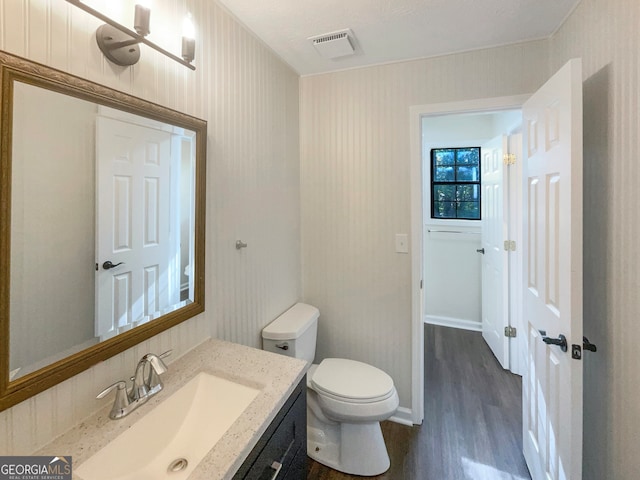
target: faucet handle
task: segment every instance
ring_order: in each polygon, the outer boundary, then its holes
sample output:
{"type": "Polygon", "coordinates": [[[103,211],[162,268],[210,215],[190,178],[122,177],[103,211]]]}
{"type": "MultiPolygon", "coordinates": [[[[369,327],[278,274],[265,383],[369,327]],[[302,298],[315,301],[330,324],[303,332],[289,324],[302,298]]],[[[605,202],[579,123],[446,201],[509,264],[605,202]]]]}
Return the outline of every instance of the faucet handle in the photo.
{"type": "Polygon", "coordinates": [[[159,355],[158,354],[158,358],[163,359],[168,357],[172,354],[173,350],[171,349],[168,350],[164,352],[159,355]]]}
{"type": "Polygon", "coordinates": [[[169,350],[159,355],[148,354],[144,357],[150,365],[149,374],[147,378],[147,385],[149,389],[149,394],[153,395],[158,392],[163,388],[163,383],[160,376],[166,372],[168,368],[162,359],[167,357],[172,354],[172,350],[169,350]]]}
{"type": "Polygon", "coordinates": [[[103,398],[109,393],[113,390],[117,388],[116,396],[118,396],[118,393],[122,390],[126,390],[126,384],[124,381],[120,380],[120,381],[116,382],[103,390],[96,397],[96,399],[101,399],[103,398]]]}
{"type": "Polygon", "coordinates": [[[127,392],[126,383],[121,380],[111,385],[98,394],[96,398],[99,399],[103,398],[113,390],[116,390],[115,398],[109,417],[112,419],[116,419],[121,418],[128,413],[128,408],[130,404],[127,392]]]}
{"type": "Polygon", "coordinates": [[[161,356],[149,353],[142,357],[141,362],[148,363],[151,367],[151,371],[155,371],[158,374],[163,374],[169,369],[161,358],[161,356]]]}

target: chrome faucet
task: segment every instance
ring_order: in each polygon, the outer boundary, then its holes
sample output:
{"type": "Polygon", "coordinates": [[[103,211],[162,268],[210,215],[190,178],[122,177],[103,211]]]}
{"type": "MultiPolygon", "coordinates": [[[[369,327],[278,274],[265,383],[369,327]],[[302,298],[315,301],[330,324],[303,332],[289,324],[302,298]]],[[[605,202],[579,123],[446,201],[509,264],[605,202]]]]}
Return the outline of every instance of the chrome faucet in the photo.
{"type": "Polygon", "coordinates": [[[109,416],[112,420],[122,418],[130,413],[164,388],[160,376],[166,372],[168,368],[162,360],[171,354],[172,349],[160,355],[156,355],[151,353],[144,355],[137,364],[134,376],[131,377],[132,385],[131,389],[127,392],[127,386],[125,381],[119,381],[111,385],[98,394],[96,398],[100,399],[104,397],[114,389],[116,394],[113,406],[109,416]],[[149,366],[148,373],[145,375],[147,365],[149,366]]]}
{"type": "Polygon", "coordinates": [[[134,376],[130,377],[133,383],[131,391],[129,393],[129,399],[133,401],[152,396],[157,393],[164,387],[160,376],[167,371],[167,367],[161,359],[171,354],[171,350],[158,356],[151,353],[144,355],[140,360],[137,365],[134,376]],[[148,374],[144,375],[147,365],[149,366],[148,374]]]}

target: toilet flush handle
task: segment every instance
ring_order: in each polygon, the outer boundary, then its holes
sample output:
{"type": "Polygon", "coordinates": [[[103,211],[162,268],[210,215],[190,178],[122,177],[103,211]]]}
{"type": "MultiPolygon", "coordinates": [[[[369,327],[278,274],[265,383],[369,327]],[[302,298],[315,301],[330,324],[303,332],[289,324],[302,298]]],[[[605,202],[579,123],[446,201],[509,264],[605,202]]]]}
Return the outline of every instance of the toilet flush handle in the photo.
{"type": "Polygon", "coordinates": [[[275,461],[273,461],[273,462],[269,467],[270,469],[274,471],[273,475],[270,480],[275,480],[278,476],[283,466],[283,464],[279,462],[275,461]]]}
{"type": "Polygon", "coordinates": [[[275,346],[280,349],[285,350],[285,351],[289,349],[288,343],[286,342],[282,342],[284,343],[276,344],[275,346]]]}

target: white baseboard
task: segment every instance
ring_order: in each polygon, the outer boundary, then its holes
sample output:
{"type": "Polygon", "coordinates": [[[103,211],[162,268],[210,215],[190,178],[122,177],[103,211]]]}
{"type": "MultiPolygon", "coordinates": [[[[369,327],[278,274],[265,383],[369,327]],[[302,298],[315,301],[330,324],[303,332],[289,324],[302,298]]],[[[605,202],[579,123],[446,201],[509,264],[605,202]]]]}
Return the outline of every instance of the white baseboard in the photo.
{"type": "Polygon", "coordinates": [[[474,331],[482,331],[482,325],[480,322],[471,320],[448,317],[428,315],[424,315],[424,323],[469,330],[474,331]]]}
{"type": "Polygon", "coordinates": [[[413,418],[412,410],[404,407],[399,407],[396,412],[393,416],[389,418],[389,422],[390,421],[404,425],[410,426],[414,425],[412,418],[413,418]]]}

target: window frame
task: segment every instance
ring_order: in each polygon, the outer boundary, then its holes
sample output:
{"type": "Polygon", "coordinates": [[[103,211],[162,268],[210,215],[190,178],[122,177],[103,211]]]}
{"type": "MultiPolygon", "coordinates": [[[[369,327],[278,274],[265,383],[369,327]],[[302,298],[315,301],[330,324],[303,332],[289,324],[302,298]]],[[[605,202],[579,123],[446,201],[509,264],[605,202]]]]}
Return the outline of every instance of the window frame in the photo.
{"type": "Polygon", "coordinates": [[[429,153],[430,167],[430,214],[431,220],[452,222],[451,221],[482,221],[482,188],[481,184],[482,172],[482,148],[479,146],[460,146],[458,147],[435,147],[431,148],[429,153]],[[456,205],[456,217],[446,217],[434,216],[436,203],[434,199],[434,188],[440,185],[450,186],[469,185],[478,185],[478,218],[457,217],[458,209],[456,205]],[[468,150],[471,149],[478,149],[478,181],[458,181],[457,179],[453,181],[435,181],[435,171],[434,152],[441,150],[455,150],[455,160],[453,165],[454,169],[454,175],[457,175],[456,170],[457,164],[457,151],[462,150],[468,150]]]}

